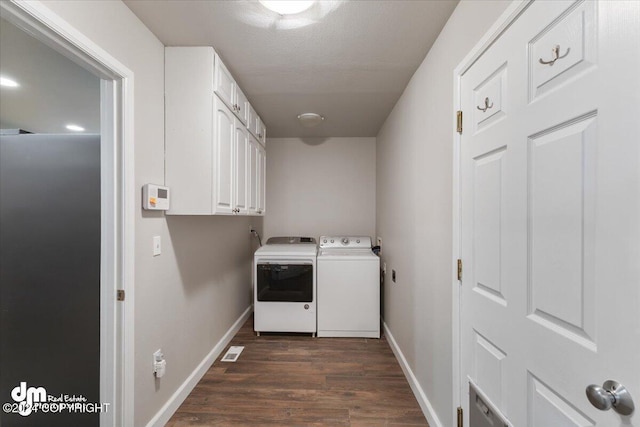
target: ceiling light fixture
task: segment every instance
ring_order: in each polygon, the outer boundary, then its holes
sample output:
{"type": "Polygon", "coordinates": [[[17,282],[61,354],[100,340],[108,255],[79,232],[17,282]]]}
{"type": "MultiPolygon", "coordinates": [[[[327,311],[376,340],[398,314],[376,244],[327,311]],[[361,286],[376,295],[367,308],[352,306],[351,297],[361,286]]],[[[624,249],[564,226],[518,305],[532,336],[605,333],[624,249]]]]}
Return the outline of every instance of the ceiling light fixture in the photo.
{"type": "Polygon", "coordinates": [[[81,132],[85,131],[85,128],[79,126],[74,124],[68,124],[67,126],[66,124],[66,129],[76,132],[81,132]]]}
{"type": "Polygon", "coordinates": [[[17,82],[11,79],[5,77],[1,77],[0,75],[0,86],[7,87],[18,87],[19,85],[17,82]]]}
{"type": "Polygon", "coordinates": [[[301,125],[308,128],[314,127],[322,123],[325,119],[324,117],[318,114],[314,113],[303,113],[297,116],[297,117],[301,125]]]}
{"type": "Polygon", "coordinates": [[[258,0],[264,7],[281,15],[288,15],[300,13],[310,8],[315,2],[315,0],[258,0]]]}

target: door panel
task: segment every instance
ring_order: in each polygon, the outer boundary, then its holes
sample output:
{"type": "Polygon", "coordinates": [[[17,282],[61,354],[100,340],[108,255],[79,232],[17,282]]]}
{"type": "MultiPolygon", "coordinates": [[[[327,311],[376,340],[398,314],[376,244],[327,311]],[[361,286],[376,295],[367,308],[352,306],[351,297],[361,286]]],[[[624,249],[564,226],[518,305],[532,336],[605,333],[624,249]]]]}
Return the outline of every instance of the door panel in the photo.
{"type": "Polygon", "coordinates": [[[532,39],[529,43],[529,72],[531,76],[530,81],[530,101],[580,76],[579,74],[595,66],[596,46],[596,1],[577,2],[574,7],[568,9],[532,39]],[[553,61],[555,57],[560,57],[552,65],[546,66],[540,63],[541,60],[546,62],[553,61]]]}
{"type": "Polygon", "coordinates": [[[530,373],[528,373],[529,387],[529,408],[528,425],[533,426],[581,427],[595,426],[595,422],[589,418],[559,394],[530,373]]]}
{"type": "MultiPolygon", "coordinates": [[[[3,404],[14,402],[10,391],[25,381],[27,387],[44,387],[48,396],[82,396],[90,403],[100,403],[100,289],[101,225],[100,135],[32,135],[0,136],[0,399],[3,404]]],[[[98,413],[58,413],[32,412],[25,416],[1,411],[0,424],[8,426],[68,426],[73,425],[98,426],[98,413]]]]}
{"type": "Polygon", "coordinates": [[[461,77],[461,105],[466,118],[471,118],[461,138],[461,253],[464,264],[460,305],[461,390],[468,390],[468,381],[473,381],[495,407],[515,426],[640,426],[638,413],[628,417],[594,408],[586,398],[585,387],[612,379],[624,383],[639,407],[640,387],[640,315],[640,271],[637,267],[640,256],[640,100],[640,56],[629,54],[640,50],[640,2],[591,1],[535,1],[524,6],[524,11],[461,77]]]}
{"type": "Polygon", "coordinates": [[[594,288],[593,276],[594,256],[595,195],[596,117],[591,113],[577,122],[562,125],[537,137],[529,138],[529,201],[528,206],[529,228],[528,232],[529,252],[529,297],[528,310],[530,319],[590,348],[594,348],[595,321],[594,288]]]}
{"type": "Polygon", "coordinates": [[[504,306],[507,304],[502,287],[502,262],[501,245],[503,224],[502,219],[506,154],[506,146],[475,159],[475,179],[474,222],[476,226],[476,235],[474,241],[474,251],[476,263],[476,272],[475,291],[487,297],[504,306]]]}
{"type": "Polygon", "coordinates": [[[473,111],[474,123],[476,131],[479,131],[505,116],[506,112],[506,106],[502,101],[506,94],[507,84],[507,72],[508,64],[505,62],[498,67],[495,71],[474,89],[474,96],[476,107],[473,111]]]}

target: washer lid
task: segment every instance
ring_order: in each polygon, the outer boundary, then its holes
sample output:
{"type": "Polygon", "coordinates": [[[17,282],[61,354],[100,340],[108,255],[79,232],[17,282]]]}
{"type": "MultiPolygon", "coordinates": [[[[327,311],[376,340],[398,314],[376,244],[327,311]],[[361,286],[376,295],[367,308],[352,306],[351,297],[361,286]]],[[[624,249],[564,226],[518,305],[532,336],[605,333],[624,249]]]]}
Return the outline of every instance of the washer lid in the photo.
{"type": "Polygon", "coordinates": [[[371,249],[355,249],[333,248],[321,248],[318,254],[318,258],[327,259],[340,259],[344,260],[349,259],[379,259],[379,257],[374,254],[371,249]]]}

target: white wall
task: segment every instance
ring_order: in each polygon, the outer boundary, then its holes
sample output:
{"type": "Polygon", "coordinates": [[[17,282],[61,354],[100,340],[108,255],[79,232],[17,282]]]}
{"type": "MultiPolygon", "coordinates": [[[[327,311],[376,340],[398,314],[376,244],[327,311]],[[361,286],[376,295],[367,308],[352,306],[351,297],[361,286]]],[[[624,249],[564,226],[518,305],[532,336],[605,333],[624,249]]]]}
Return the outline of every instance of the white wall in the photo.
{"type": "Polygon", "coordinates": [[[453,426],[452,375],[452,323],[451,318],[452,296],[452,158],[453,136],[453,70],[509,4],[503,1],[461,1],[425,59],[415,74],[377,136],[377,234],[383,239],[382,254],[387,266],[384,299],[384,319],[443,426],[453,426]],[[397,269],[397,283],[391,282],[391,269],[397,269]]]}
{"type": "MultiPolygon", "coordinates": [[[[156,414],[250,304],[251,259],[255,247],[248,230],[251,224],[262,230],[262,219],[230,217],[166,217],[161,213],[148,213],[138,209],[135,221],[135,426],[143,426],[156,414]],[[167,375],[156,381],[151,371],[152,353],[161,347],[167,360],[167,375]],[[152,238],[155,234],[161,236],[163,254],[157,257],[152,257],[152,238]]],[[[145,183],[164,183],[164,46],[121,1],[46,1],[48,7],[134,72],[135,179],[138,190],[145,183]]]]}
{"type": "Polygon", "coordinates": [[[304,235],[317,238],[321,235],[367,235],[374,238],[375,228],[375,183],[376,151],[375,138],[330,138],[326,139],[274,138],[267,141],[267,167],[266,212],[264,227],[266,236],[304,235]]]}

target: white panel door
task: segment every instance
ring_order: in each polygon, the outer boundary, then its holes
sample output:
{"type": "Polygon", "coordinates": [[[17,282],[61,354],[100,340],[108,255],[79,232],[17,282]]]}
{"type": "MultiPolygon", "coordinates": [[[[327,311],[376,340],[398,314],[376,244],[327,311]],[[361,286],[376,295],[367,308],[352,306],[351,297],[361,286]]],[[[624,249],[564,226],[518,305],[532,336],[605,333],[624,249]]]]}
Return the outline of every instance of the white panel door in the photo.
{"type": "Polygon", "coordinates": [[[214,213],[233,214],[234,178],[234,141],[235,133],[234,116],[228,108],[218,98],[214,96],[214,135],[213,166],[214,204],[213,209],[214,213]]]}
{"type": "Polygon", "coordinates": [[[584,389],[591,384],[601,385],[607,380],[617,380],[627,387],[637,408],[640,402],[640,221],[640,2],[590,1],[534,1],[525,10],[461,77],[461,102],[465,124],[461,141],[461,257],[464,264],[460,305],[461,387],[464,392],[465,426],[469,423],[468,382],[473,381],[491,403],[516,427],[640,426],[640,407],[630,416],[596,409],[588,400],[584,389]]]}

